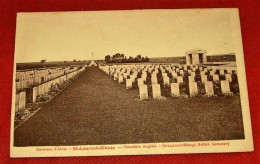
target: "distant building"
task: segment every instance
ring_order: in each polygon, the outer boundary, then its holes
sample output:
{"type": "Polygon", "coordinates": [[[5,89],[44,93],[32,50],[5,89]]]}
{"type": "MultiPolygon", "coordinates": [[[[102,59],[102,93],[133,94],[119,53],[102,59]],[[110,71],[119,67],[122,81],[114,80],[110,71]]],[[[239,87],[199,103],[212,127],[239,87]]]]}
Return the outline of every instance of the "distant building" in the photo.
{"type": "Polygon", "coordinates": [[[187,65],[194,64],[203,64],[207,63],[207,50],[205,49],[193,49],[195,50],[186,51],[186,63],[187,65]]]}

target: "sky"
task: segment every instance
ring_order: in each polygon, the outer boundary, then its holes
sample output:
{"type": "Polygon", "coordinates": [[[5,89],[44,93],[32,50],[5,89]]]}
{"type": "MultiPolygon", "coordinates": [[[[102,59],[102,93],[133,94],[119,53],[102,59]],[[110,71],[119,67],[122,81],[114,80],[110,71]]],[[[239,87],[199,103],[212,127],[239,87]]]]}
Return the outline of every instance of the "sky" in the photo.
{"type": "Polygon", "coordinates": [[[147,10],[103,11],[69,12],[46,12],[24,13],[18,13],[17,18],[15,54],[16,63],[25,62],[38,62],[45,58],[47,61],[70,61],[74,59],[79,60],[90,60],[93,52],[95,60],[104,59],[106,55],[112,55],[116,53],[122,53],[126,56],[131,56],[135,57],[139,54],[150,58],[157,57],[164,57],[185,56],[185,51],[199,48],[207,50],[208,55],[232,53],[235,53],[234,44],[235,45],[232,22],[232,14],[237,10],[231,9],[230,10],[218,9],[214,10],[210,9],[199,9],[195,10],[147,10]]]}

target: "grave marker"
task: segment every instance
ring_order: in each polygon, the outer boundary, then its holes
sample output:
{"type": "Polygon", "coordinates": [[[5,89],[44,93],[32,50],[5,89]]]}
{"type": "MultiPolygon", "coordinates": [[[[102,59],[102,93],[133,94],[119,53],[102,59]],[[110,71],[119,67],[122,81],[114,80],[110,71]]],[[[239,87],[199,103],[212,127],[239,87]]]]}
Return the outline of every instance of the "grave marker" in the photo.
{"type": "Polygon", "coordinates": [[[153,77],[151,80],[152,84],[157,84],[158,82],[156,77],[153,77]]]}
{"type": "Polygon", "coordinates": [[[126,79],[126,89],[131,89],[132,87],[132,80],[130,79],[126,79]]]}
{"type": "Polygon", "coordinates": [[[178,96],[180,96],[179,85],[178,83],[171,83],[171,92],[172,96],[180,97],[178,96]]]}
{"type": "Polygon", "coordinates": [[[33,95],[32,102],[35,103],[37,98],[38,92],[38,87],[33,87],[33,95]]]}
{"type": "Polygon", "coordinates": [[[165,77],[163,78],[164,86],[169,86],[170,85],[169,78],[170,77],[165,77]]]}
{"type": "Polygon", "coordinates": [[[232,79],[231,74],[225,74],[225,79],[230,82],[232,82],[232,79]]]}
{"type": "Polygon", "coordinates": [[[123,76],[119,75],[118,82],[119,84],[123,83],[123,76]]]}
{"type": "Polygon", "coordinates": [[[219,75],[218,74],[214,74],[213,77],[213,81],[215,82],[219,81],[219,75]]]}
{"type": "Polygon", "coordinates": [[[177,83],[180,83],[178,84],[183,83],[183,77],[181,76],[177,76],[177,83]]]}
{"type": "Polygon", "coordinates": [[[220,75],[224,75],[225,73],[224,74],[224,69],[220,69],[220,75]]]}
{"type": "Polygon", "coordinates": [[[198,93],[197,82],[189,82],[189,89],[190,95],[191,97],[197,95],[198,93]]]}
{"type": "Polygon", "coordinates": [[[161,89],[159,84],[152,84],[152,86],[153,98],[157,99],[161,99],[161,89]]]}
{"type": "Polygon", "coordinates": [[[139,87],[144,84],[143,81],[144,83],[143,78],[138,78],[138,87],[139,87]]]}
{"type": "Polygon", "coordinates": [[[204,83],[207,81],[207,76],[205,75],[201,75],[201,82],[204,83]]]}
{"type": "Polygon", "coordinates": [[[194,76],[188,76],[189,83],[190,82],[194,82],[195,80],[194,76]]]}
{"type": "Polygon", "coordinates": [[[206,94],[211,96],[215,94],[214,93],[213,82],[209,81],[206,81],[205,84],[205,88],[206,94]]]}
{"type": "Polygon", "coordinates": [[[221,90],[223,94],[227,94],[231,93],[230,90],[229,82],[226,80],[222,80],[221,83],[221,90]]]}
{"type": "Polygon", "coordinates": [[[26,98],[26,92],[20,92],[19,95],[19,111],[21,111],[25,110],[26,98]]]}
{"type": "Polygon", "coordinates": [[[147,85],[140,85],[139,88],[139,92],[140,98],[141,100],[146,99],[148,99],[148,94],[147,85]]]}

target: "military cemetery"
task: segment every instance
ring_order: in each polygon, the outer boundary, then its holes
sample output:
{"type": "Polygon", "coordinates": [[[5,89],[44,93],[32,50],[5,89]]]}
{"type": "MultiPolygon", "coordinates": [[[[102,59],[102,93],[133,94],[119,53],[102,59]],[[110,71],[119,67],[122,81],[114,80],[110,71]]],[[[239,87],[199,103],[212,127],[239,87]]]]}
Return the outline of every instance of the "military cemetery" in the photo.
{"type": "MultiPolygon", "coordinates": [[[[26,26],[26,31],[32,31],[28,35],[22,34],[17,38],[21,40],[26,38],[33,43],[29,45],[24,42],[19,42],[16,59],[16,67],[13,82],[13,143],[14,147],[61,146],[89,145],[137,144],[179,142],[194,142],[245,139],[241,103],[241,72],[238,66],[237,53],[232,49],[233,39],[222,40],[222,36],[218,38],[221,45],[227,42],[224,48],[214,43],[209,43],[209,38],[213,41],[216,37],[201,37],[200,31],[195,33],[192,26],[208,27],[208,19],[202,20],[198,17],[202,24],[192,24],[190,32],[186,33],[178,32],[183,30],[179,23],[158,17],[153,19],[139,21],[129,11],[129,20],[120,18],[126,25],[117,19],[108,18],[89,21],[92,17],[88,16],[80,21],[69,18],[47,23],[52,25],[40,26],[47,21],[26,26]],[[33,33],[38,30],[44,33],[33,33]],[[168,22],[166,26],[160,24],[168,22]],[[58,25],[65,23],[62,27],[58,25]],[[146,30],[151,28],[151,32],[146,30]]],[[[213,28],[218,31],[214,24],[213,28]]],[[[143,19],[148,17],[139,17],[143,19]]]]}
{"type": "MultiPolygon", "coordinates": [[[[151,112],[155,110],[159,112],[164,109],[151,107],[147,107],[148,103],[154,106],[168,104],[164,110],[172,110],[172,107],[182,109],[179,114],[189,112],[193,113],[192,109],[194,110],[192,106],[197,105],[203,100],[204,104],[198,106],[204,109],[195,114],[203,113],[211,108],[213,104],[224,105],[223,100],[228,101],[233,104],[239,101],[239,87],[236,66],[228,64],[217,63],[208,63],[205,61],[194,59],[189,55],[188,64],[172,63],[154,63],[150,62],[138,63],[110,63],[102,62],[96,63],[93,58],[89,64],[61,67],[41,68],[29,70],[18,70],[16,73],[15,85],[16,89],[15,103],[16,121],[17,131],[34,118],[37,113],[44,112],[45,105],[53,103],[61,95],[64,102],[60,104],[65,104],[68,95],[65,95],[67,88],[74,87],[79,87],[79,93],[68,99],[72,100],[78,96],[80,96],[82,100],[87,99],[84,104],[92,104],[96,101],[103,100],[98,105],[105,106],[105,109],[109,111],[112,107],[116,107],[119,113],[125,110],[131,110],[137,112],[140,107],[151,112]],[[90,89],[82,90],[84,85],[89,85],[90,89]],[[127,101],[126,106],[120,103],[127,101]],[[97,73],[100,78],[94,78],[97,73]],[[91,91],[91,89],[98,88],[98,90],[91,91]],[[102,87],[97,84],[102,82],[102,87]],[[93,81],[90,86],[89,81],[93,81]],[[115,95],[118,98],[114,99],[115,95]]],[[[33,142],[24,142],[24,138],[17,137],[17,145],[32,144],[36,144],[33,142]]],[[[243,131],[239,130],[240,133],[239,138],[243,137],[243,131]]],[[[172,121],[168,119],[164,120],[165,124],[172,121]]],[[[165,137],[166,141],[172,137],[165,137]]],[[[103,143],[103,141],[98,141],[94,143],[103,143]]],[[[212,109],[213,113],[219,110],[212,109]]],[[[69,95],[75,91],[69,91],[69,95]]],[[[61,108],[68,108],[62,105],[61,108]]],[[[82,140],[78,143],[85,143],[82,140]]],[[[233,108],[233,106],[223,108],[229,108],[233,108]]],[[[76,110],[72,107],[71,111],[76,110]]],[[[242,118],[237,117],[238,121],[242,118]]],[[[80,101],[77,97],[76,101],[80,101]]],[[[180,128],[180,133],[183,133],[180,128]]],[[[146,140],[151,142],[151,139],[146,140]]]]}

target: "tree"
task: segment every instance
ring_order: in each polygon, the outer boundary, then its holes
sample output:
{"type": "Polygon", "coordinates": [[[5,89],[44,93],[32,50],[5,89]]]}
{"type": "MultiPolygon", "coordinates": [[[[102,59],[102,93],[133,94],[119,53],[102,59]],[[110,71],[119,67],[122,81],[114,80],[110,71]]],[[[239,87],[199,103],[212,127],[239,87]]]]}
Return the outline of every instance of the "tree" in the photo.
{"type": "Polygon", "coordinates": [[[130,63],[134,61],[134,58],[131,56],[129,56],[128,61],[130,63]]]}
{"type": "Polygon", "coordinates": [[[40,61],[43,67],[45,68],[44,64],[46,61],[46,59],[44,59],[40,61]]]}
{"type": "Polygon", "coordinates": [[[146,55],[145,60],[145,62],[149,62],[149,59],[146,55]]]}
{"type": "Polygon", "coordinates": [[[40,63],[44,64],[46,61],[46,59],[44,59],[40,61],[42,62],[40,63]]]}
{"type": "Polygon", "coordinates": [[[75,59],[73,59],[73,62],[77,62],[77,60],[75,59]]]}
{"type": "Polygon", "coordinates": [[[109,63],[111,60],[111,56],[110,55],[106,55],[105,58],[106,63],[109,63]]]}
{"type": "Polygon", "coordinates": [[[135,57],[139,60],[141,60],[141,58],[142,58],[140,54],[135,57]]]}
{"type": "Polygon", "coordinates": [[[136,56],[134,60],[134,62],[140,62],[142,57],[141,56],[140,54],[136,56]]]}

